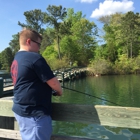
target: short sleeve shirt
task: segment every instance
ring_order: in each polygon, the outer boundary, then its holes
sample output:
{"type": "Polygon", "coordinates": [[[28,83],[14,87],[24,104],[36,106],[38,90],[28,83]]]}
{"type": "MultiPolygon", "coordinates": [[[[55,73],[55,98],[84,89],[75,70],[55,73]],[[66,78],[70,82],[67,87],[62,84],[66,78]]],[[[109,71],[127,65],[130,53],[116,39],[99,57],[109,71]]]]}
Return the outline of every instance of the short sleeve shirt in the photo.
{"type": "Polygon", "coordinates": [[[31,116],[50,115],[51,113],[51,97],[52,91],[51,87],[45,82],[55,77],[52,71],[49,66],[45,60],[40,54],[32,52],[22,51],[20,51],[16,53],[15,57],[11,66],[11,74],[13,81],[14,85],[14,89],[13,91],[14,95],[14,99],[13,102],[14,102],[12,110],[16,113],[21,116],[31,116]]]}

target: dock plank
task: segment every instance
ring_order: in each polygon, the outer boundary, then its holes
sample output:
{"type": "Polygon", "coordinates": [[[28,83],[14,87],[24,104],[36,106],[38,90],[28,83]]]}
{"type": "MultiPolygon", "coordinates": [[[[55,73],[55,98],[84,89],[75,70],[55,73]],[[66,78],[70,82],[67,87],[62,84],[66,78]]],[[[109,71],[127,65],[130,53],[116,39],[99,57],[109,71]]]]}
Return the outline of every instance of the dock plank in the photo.
{"type": "MultiPolygon", "coordinates": [[[[17,140],[21,140],[20,132],[15,130],[10,130],[6,129],[8,130],[4,129],[0,129],[0,138],[4,138],[17,140]]],[[[52,135],[51,140],[93,140],[95,139],[85,138],[80,137],[82,138],[79,137],[67,136],[56,135],[52,135]]]]}
{"type": "Polygon", "coordinates": [[[13,90],[14,86],[9,86],[11,87],[5,87],[4,86],[3,91],[6,91],[13,90]]]}

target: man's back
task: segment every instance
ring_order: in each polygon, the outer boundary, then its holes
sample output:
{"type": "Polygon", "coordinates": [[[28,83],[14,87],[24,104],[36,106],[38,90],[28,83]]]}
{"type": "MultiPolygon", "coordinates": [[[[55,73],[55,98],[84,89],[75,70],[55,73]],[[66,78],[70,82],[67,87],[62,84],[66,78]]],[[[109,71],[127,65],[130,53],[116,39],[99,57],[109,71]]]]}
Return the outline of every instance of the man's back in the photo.
{"type": "Polygon", "coordinates": [[[54,77],[54,76],[48,65],[47,65],[45,60],[42,57],[42,56],[37,53],[24,51],[19,51],[15,56],[13,63],[11,67],[11,73],[14,83],[14,102],[13,111],[19,115],[24,116],[36,116],[44,114],[49,115],[50,115],[51,109],[51,93],[52,89],[46,84],[46,81],[54,77]]]}

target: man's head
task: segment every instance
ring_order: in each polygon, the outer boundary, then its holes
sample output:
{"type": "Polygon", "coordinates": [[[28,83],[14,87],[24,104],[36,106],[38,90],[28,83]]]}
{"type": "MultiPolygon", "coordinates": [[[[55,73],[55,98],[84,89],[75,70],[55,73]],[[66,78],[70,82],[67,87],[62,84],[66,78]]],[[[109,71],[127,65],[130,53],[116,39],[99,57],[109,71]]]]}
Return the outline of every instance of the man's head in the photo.
{"type": "Polygon", "coordinates": [[[29,29],[24,29],[24,30],[20,32],[19,37],[20,49],[23,50],[21,49],[28,51],[38,52],[40,48],[42,37],[39,33],[33,30],[29,29]]]}

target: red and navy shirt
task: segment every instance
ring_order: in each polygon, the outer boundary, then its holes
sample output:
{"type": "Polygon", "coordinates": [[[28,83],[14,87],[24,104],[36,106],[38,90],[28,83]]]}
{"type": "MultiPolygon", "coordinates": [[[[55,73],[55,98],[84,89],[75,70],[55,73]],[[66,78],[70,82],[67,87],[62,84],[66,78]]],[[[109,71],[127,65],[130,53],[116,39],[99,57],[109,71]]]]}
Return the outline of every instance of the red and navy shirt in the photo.
{"type": "Polygon", "coordinates": [[[20,51],[16,53],[15,57],[11,66],[11,75],[13,80],[14,86],[14,91],[13,89],[14,97],[13,101],[14,103],[12,109],[14,112],[21,116],[31,116],[50,115],[51,113],[51,98],[52,90],[50,86],[46,84],[46,82],[54,77],[54,75],[52,71],[48,65],[43,57],[39,54],[34,52],[20,51]]]}

